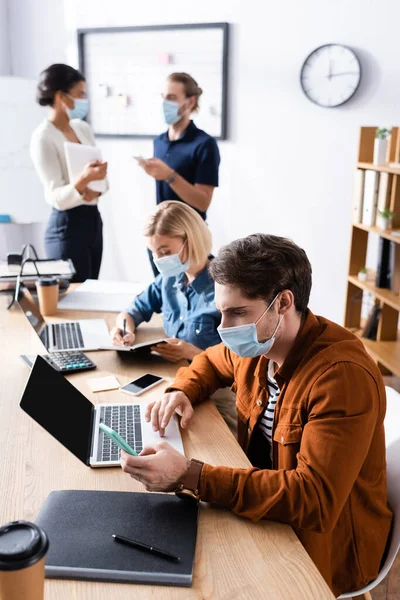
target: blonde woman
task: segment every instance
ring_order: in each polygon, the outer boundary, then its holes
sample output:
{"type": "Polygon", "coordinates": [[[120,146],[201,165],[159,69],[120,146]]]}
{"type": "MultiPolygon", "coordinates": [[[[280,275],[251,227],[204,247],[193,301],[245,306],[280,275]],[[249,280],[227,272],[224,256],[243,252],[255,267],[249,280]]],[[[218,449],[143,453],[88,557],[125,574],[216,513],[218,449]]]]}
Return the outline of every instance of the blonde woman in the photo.
{"type": "Polygon", "coordinates": [[[161,204],[149,219],[145,229],[148,247],[152,254],[159,273],[154,282],[144,291],[134,299],[127,311],[118,315],[116,326],[111,333],[114,345],[134,345],[136,328],[144,321],[148,322],[154,313],[162,313],[164,329],[168,337],[167,343],[155,347],[158,353],[173,362],[183,359],[191,360],[203,350],[221,342],[217,329],[222,317],[215,307],[214,296],[214,284],[208,272],[212,242],[209,229],[198,213],[187,205],[177,201],[168,201],[161,204]],[[123,338],[123,323],[126,319],[126,333],[123,338]]]}

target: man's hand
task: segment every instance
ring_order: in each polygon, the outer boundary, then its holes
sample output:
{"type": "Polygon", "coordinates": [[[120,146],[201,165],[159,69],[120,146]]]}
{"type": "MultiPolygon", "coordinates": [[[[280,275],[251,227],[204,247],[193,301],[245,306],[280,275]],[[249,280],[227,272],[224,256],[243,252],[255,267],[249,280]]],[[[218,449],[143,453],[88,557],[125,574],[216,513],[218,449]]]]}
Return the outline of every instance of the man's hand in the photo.
{"type": "Polygon", "coordinates": [[[161,160],[157,158],[149,158],[151,159],[141,160],[139,163],[148,175],[152,177],[157,180],[165,180],[171,176],[175,172],[168,165],[161,160]]]}
{"type": "Polygon", "coordinates": [[[161,356],[172,362],[177,362],[183,359],[192,360],[197,354],[201,353],[201,350],[193,345],[185,341],[174,338],[170,338],[165,340],[168,344],[159,344],[150,348],[153,350],[158,352],[161,356]]]}
{"type": "Polygon", "coordinates": [[[159,431],[161,437],[163,437],[165,433],[165,429],[169,422],[174,412],[181,416],[181,420],[180,424],[183,429],[187,427],[194,413],[192,405],[186,394],[180,391],[174,391],[163,395],[161,399],[149,403],[146,409],[145,416],[146,421],[151,423],[154,431],[159,431]]]}
{"type": "Polygon", "coordinates": [[[166,442],[162,442],[152,446],[148,446],[144,448],[138,457],[133,456],[122,450],[120,462],[123,471],[138,481],[144,484],[148,491],[159,492],[171,492],[176,489],[183,479],[190,465],[190,460],[181,454],[166,442]]]}

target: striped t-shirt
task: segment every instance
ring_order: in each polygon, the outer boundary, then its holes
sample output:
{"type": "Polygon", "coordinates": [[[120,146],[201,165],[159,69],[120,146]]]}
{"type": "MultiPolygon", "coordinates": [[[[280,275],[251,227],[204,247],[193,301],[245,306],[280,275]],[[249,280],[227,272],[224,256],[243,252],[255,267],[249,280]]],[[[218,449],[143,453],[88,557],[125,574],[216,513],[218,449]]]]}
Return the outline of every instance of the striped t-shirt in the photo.
{"type": "Polygon", "coordinates": [[[279,387],[277,383],[273,377],[271,373],[272,369],[268,368],[267,379],[269,398],[268,404],[265,409],[264,413],[261,417],[258,425],[260,429],[270,443],[272,448],[272,431],[275,407],[280,393],[279,387]]]}

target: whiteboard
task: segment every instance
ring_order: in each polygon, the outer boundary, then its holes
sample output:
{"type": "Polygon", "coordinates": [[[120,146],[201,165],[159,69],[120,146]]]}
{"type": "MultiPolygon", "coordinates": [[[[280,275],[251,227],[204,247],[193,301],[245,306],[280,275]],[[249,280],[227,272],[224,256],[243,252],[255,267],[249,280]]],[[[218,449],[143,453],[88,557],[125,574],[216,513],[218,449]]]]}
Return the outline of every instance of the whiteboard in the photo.
{"type": "Polygon", "coordinates": [[[86,77],[90,107],[89,120],[96,135],[111,135],[135,137],[154,137],[166,129],[162,113],[162,100],[161,95],[166,77],[174,72],[188,72],[203,90],[200,100],[200,112],[195,115],[196,125],[218,139],[226,139],[227,105],[227,57],[228,23],[214,23],[208,24],[176,25],[123,28],[89,29],[78,31],[80,62],[80,67],[86,77]]]}
{"type": "Polygon", "coordinates": [[[45,113],[35,100],[37,82],[35,80],[13,77],[0,77],[0,214],[9,214],[14,222],[21,223],[36,223],[46,221],[50,209],[45,201],[43,188],[35,171],[29,154],[30,139],[33,131],[45,117],[45,113]]]}

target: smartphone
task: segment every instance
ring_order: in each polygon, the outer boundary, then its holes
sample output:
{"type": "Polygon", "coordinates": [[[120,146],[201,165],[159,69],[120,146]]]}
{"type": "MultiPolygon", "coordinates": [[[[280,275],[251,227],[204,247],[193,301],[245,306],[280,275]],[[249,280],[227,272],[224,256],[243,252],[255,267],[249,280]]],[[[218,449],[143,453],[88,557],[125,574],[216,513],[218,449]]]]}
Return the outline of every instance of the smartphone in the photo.
{"type": "Polygon", "coordinates": [[[121,387],[118,389],[121,391],[132,395],[137,396],[150,389],[162,381],[164,381],[162,377],[147,373],[144,375],[121,387]]]}
{"type": "Polygon", "coordinates": [[[139,456],[136,452],[119,434],[109,427],[103,423],[99,423],[99,427],[103,433],[109,437],[119,448],[124,450],[130,454],[134,456],[139,456]]]}
{"type": "Polygon", "coordinates": [[[146,160],[143,156],[139,155],[141,156],[133,156],[134,159],[138,162],[144,161],[146,160]]]}

